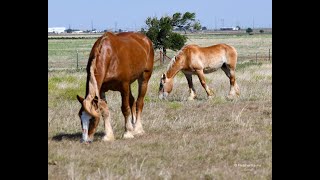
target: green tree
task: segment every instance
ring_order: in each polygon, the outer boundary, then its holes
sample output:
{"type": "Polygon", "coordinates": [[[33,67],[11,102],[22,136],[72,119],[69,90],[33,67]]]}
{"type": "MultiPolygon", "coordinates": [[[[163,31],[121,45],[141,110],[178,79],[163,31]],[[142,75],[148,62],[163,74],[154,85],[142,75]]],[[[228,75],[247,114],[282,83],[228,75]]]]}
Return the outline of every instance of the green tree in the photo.
{"type": "Polygon", "coordinates": [[[183,15],[179,12],[172,15],[172,17],[168,16],[164,16],[159,19],[156,17],[148,17],[145,22],[148,27],[148,29],[145,33],[153,43],[155,49],[162,49],[165,56],[166,52],[166,49],[177,50],[181,49],[183,47],[187,40],[186,36],[173,32],[174,27],[178,27],[184,31],[186,35],[186,30],[200,30],[201,26],[200,22],[195,20],[195,13],[186,12],[183,15]]]}
{"type": "Polygon", "coordinates": [[[70,28],[68,29],[66,29],[67,34],[68,33],[72,33],[72,29],[70,28]]]}

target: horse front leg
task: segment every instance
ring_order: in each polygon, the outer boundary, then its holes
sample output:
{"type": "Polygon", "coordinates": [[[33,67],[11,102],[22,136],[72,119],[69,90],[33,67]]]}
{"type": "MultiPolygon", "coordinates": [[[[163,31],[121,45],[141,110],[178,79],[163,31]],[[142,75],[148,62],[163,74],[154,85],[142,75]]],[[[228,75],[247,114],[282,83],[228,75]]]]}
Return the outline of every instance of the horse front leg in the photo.
{"type": "Polygon", "coordinates": [[[131,110],[129,100],[130,95],[129,83],[124,83],[123,86],[121,93],[122,99],[122,104],[121,109],[125,119],[125,131],[123,135],[124,140],[125,139],[134,138],[133,133],[133,127],[131,119],[132,115],[131,114],[131,110]]]}
{"type": "Polygon", "coordinates": [[[136,104],[135,99],[132,94],[131,87],[130,85],[130,87],[129,100],[132,117],[132,120],[131,121],[133,125],[136,123],[136,104]]]}
{"type": "Polygon", "coordinates": [[[138,79],[139,88],[138,93],[138,97],[136,103],[136,120],[137,118],[134,129],[134,133],[137,134],[141,135],[145,133],[144,129],[143,131],[141,116],[144,105],[144,97],[145,97],[148,86],[148,82],[151,76],[151,73],[153,72],[144,72],[142,76],[138,79]]]}
{"type": "Polygon", "coordinates": [[[189,95],[188,100],[194,100],[195,96],[196,98],[196,93],[194,88],[192,78],[192,74],[186,73],[184,73],[185,76],[188,82],[189,90],[189,95]]]}
{"type": "Polygon", "coordinates": [[[102,140],[105,141],[113,141],[115,140],[113,131],[111,126],[110,119],[110,113],[108,108],[107,103],[105,100],[101,100],[100,103],[100,109],[102,116],[102,117],[104,121],[105,130],[105,134],[102,140]]]}
{"type": "Polygon", "coordinates": [[[206,83],[204,75],[203,70],[196,70],[196,73],[198,77],[201,84],[205,90],[207,94],[208,98],[210,98],[214,97],[214,93],[213,90],[210,89],[209,86],[206,85],[206,83]]]}

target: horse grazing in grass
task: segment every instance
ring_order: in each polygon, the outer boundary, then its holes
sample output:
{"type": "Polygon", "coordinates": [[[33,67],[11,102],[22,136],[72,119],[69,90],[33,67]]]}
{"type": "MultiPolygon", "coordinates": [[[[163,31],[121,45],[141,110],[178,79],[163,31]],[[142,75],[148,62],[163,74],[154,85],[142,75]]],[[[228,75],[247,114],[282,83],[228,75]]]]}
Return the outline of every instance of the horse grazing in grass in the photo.
{"type": "Polygon", "coordinates": [[[125,131],[122,138],[132,138],[137,134],[143,134],[144,132],[141,121],[141,115],[144,104],[144,97],[146,93],[149,80],[153,71],[154,53],[152,42],[143,34],[126,32],[117,34],[106,32],[93,45],[89,58],[87,66],[87,77],[85,99],[77,95],[77,99],[82,105],[78,114],[81,120],[82,132],[82,141],[87,142],[91,142],[102,114],[105,124],[105,135],[103,138],[104,141],[114,141],[114,136],[110,121],[110,115],[105,97],[105,93],[109,90],[121,92],[122,102],[121,108],[125,121],[125,131]],[[136,102],[131,91],[131,84],[138,79],[138,96],[136,102]]]}
{"type": "Polygon", "coordinates": [[[192,100],[196,97],[196,93],[193,84],[192,79],[192,75],[196,74],[198,77],[209,98],[214,96],[213,90],[209,88],[206,84],[204,74],[210,73],[215,71],[221,68],[225,73],[230,80],[230,91],[227,97],[230,99],[240,95],[240,91],[235,78],[235,72],[237,60],[237,52],[235,48],[231,46],[224,44],[218,44],[213,46],[205,47],[200,47],[197,45],[188,45],[183,47],[171,61],[168,66],[166,73],[162,74],[160,82],[159,93],[159,99],[165,99],[172,90],[173,86],[173,79],[178,72],[181,71],[183,72],[188,82],[189,90],[189,94],[188,100],[192,100]]]}

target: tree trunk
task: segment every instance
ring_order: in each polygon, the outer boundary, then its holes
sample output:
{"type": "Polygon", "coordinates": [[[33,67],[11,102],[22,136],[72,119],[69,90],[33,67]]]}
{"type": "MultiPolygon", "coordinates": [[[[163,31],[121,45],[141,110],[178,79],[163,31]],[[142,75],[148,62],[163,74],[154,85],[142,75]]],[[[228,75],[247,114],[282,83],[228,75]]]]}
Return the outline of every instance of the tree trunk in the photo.
{"type": "Polygon", "coordinates": [[[183,28],[185,34],[186,34],[186,30],[187,29],[183,28]]]}
{"type": "Polygon", "coordinates": [[[163,64],[165,62],[166,50],[166,48],[163,48],[163,58],[162,56],[163,64]]]}

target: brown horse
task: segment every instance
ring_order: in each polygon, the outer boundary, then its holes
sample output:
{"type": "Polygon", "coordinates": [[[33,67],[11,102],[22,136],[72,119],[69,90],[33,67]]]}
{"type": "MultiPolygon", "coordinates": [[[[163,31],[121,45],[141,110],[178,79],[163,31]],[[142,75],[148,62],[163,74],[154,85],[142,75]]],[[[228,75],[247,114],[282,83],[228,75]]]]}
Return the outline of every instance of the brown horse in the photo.
{"type": "Polygon", "coordinates": [[[144,132],[141,121],[141,114],[144,103],[144,97],[146,93],[149,80],[153,71],[154,53],[152,42],[143,34],[126,32],[126,33],[113,34],[109,32],[105,32],[93,45],[89,58],[87,66],[87,75],[85,99],[77,95],[77,99],[82,104],[79,114],[83,133],[82,136],[82,141],[87,142],[91,142],[102,114],[105,124],[105,135],[103,138],[104,141],[114,141],[114,136],[110,121],[110,115],[105,97],[105,93],[109,90],[121,92],[122,102],[121,108],[125,121],[125,131],[122,138],[133,138],[135,134],[143,134],[144,132]],[[130,84],[138,80],[138,93],[137,102],[133,97],[130,84]]]}
{"type": "Polygon", "coordinates": [[[189,88],[189,94],[188,100],[193,100],[196,96],[195,90],[193,86],[192,77],[195,73],[198,77],[209,98],[214,96],[213,90],[209,88],[206,84],[204,74],[210,73],[215,71],[221,68],[225,73],[230,80],[230,91],[228,97],[231,99],[235,97],[240,95],[240,91],[235,78],[235,72],[237,60],[237,52],[235,48],[231,46],[224,44],[218,44],[213,46],[205,47],[200,47],[197,45],[188,45],[182,48],[177,54],[177,56],[173,57],[167,68],[167,72],[163,74],[160,81],[159,94],[160,99],[166,98],[168,94],[172,91],[173,85],[173,79],[178,72],[181,71],[183,72],[188,82],[189,88]]]}

